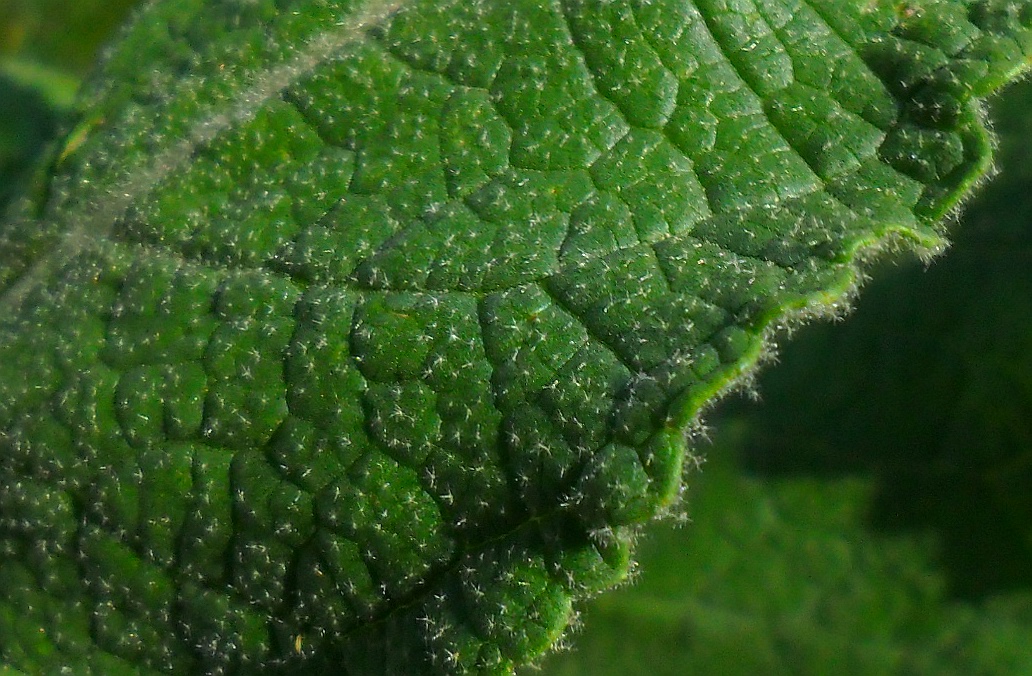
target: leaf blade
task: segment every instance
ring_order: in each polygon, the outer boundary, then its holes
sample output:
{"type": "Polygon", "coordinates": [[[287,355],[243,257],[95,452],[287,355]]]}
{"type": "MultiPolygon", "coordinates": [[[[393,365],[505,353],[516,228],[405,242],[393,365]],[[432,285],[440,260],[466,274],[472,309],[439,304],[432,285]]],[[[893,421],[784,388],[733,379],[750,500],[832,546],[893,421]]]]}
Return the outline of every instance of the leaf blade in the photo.
{"type": "Polygon", "coordinates": [[[76,556],[84,558],[75,612],[115,611],[57,648],[73,654],[113,655],[163,670],[332,669],[505,671],[547,649],[567,624],[574,600],[622,579],[632,531],[674,501],[687,451],[682,434],[704,403],[742,377],[761,356],[768,327],[788,310],[816,310],[839,301],[857,282],[856,253],[893,233],[927,247],[942,246],[936,220],[985,167],[987,142],[974,99],[1027,63],[1029,18],[1006,5],[934,3],[907,9],[764,1],[743,12],[719,4],[570,2],[559,3],[254,3],[154,3],[143,11],[82,101],[81,126],[58,156],[48,202],[8,226],[1,238],[4,367],[34,374],[4,377],[5,513],[30,515],[10,531],[8,565],[20,570],[33,537],[47,543],[37,579],[42,599],[76,556]],[[963,21],[958,33],[922,33],[936,15],[963,21]],[[135,607],[130,590],[150,585],[162,593],[135,607]],[[979,80],[963,69],[985,57],[979,80]]]}

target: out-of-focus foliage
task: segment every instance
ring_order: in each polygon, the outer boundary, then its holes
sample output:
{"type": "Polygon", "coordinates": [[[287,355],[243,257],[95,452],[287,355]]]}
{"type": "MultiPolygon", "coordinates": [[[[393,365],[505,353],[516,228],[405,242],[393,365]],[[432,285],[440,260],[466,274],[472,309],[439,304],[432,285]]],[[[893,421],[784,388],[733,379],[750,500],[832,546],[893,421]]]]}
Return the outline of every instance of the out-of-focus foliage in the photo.
{"type": "Polygon", "coordinates": [[[1032,672],[1032,300],[1032,82],[1009,91],[996,107],[1000,179],[985,186],[954,228],[954,248],[929,267],[914,261],[896,261],[877,270],[847,322],[809,326],[787,343],[778,365],[763,374],[757,387],[764,403],[732,401],[713,422],[717,433],[696,492],[688,495],[689,526],[657,530],[640,546],[642,573],[639,583],[598,600],[585,613],[583,633],[573,638],[574,650],[547,661],[543,672],[551,676],[582,674],[881,674],[885,673],[1018,675],[1032,672]]]}
{"type": "Polygon", "coordinates": [[[53,109],[37,90],[21,84],[0,72],[0,210],[2,210],[14,189],[17,178],[25,171],[54,132],[57,116],[53,109]]]}
{"type": "Polygon", "coordinates": [[[80,75],[84,74],[94,63],[97,51],[124,19],[126,13],[141,0],[5,0],[0,6],[0,58],[29,60],[80,75]]]}

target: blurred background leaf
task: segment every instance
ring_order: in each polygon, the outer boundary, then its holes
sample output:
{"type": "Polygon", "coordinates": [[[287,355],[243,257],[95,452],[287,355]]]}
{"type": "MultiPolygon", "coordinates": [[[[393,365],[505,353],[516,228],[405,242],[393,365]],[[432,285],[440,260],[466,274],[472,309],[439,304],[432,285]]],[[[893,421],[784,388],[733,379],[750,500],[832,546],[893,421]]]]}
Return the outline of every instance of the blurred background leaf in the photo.
{"type": "Polygon", "coordinates": [[[81,77],[91,68],[99,50],[123,21],[133,6],[140,4],[139,0],[5,0],[0,6],[0,58],[31,61],[81,77]]]}
{"type": "Polygon", "coordinates": [[[51,106],[36,88],[21,83],[0,70],[0,213],[16,191],[18,183],[32,165],[41,150],[56,131],[60,115],[55,107],[51,106]]]}

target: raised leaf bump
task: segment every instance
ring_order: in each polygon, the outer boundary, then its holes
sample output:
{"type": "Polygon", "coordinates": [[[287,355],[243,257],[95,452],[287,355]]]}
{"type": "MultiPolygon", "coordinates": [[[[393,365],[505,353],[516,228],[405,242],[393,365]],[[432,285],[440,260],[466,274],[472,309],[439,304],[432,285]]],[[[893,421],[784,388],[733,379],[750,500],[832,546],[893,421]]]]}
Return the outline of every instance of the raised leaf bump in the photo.
{"type": "Polygon", "coordinates": [[[81,100],[78,124],[57,154],[44,198],[17,203],[0,237],[0,477],[0,575],[25,582],[1,598],[0,657],[23,670],[74,664],[110,672],[132,664],[159,671],[507,672],[546,650],[567,626],[575,601],[623,578],[632,532],[675,500],[686,453],[683,431],[706,402],[754,367],[770,325],[787,312],[819,310],[841,300],[857,282],[856,254],[894,235],[928,248],[942,246],[941,218],[986,168],[988,143],[977,101],[1028,65],[1032,11],[1027,3],[983,2],[847,5],[828,1],[684,2],[255,2],[163,0],[144,8],[81,100]]]}

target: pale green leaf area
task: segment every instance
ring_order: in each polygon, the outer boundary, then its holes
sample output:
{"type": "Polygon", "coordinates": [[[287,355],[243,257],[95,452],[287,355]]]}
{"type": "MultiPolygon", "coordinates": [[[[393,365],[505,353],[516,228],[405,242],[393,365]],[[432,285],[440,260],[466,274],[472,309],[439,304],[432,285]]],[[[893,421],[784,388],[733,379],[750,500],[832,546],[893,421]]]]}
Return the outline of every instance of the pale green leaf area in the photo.
{"type": "Polygon", "coordinates": [[[676,505],[689,451],[685,435],[706,403],[748,375],[783,322],[839,309],[857,286],[859,260],[889,242],[934,251],[944,246],[943,218],[989,165],[980,101],[1029,66],[1032,6],[1026,2],[839,3],[827,0],[564,2],[391,2],[158,0],[143,7],[80,95],[68,134],[44,164],[50,171],[10,204],[0,238],[0,637],[0,658],[19,671],[98,673],[507,673],[549,650],[586,599],[626,578],[639,527],[676,505]]]}
{"type": "Polygon", "coordinates": [[[954,247],[930,268],[902,262],[879,267],[846,323],[807,326],[783,350],[777,367],[763,372],[756,383],[762,402],[732,402],[713,415],[714,441],[700,477],[689,483],[686,526],[653,529],[637,550],[641,572],[634,585],[604,596],[585,609],[583,627],[569,639],[572,649],[547,659],[541,674],[969,674],[1016,676],[1032,673],[1032,502],[1032,305],[1027,300],[1032,294],[1032,163],[1032,83],[1023,83],[993,105],[1000,175],[974,199],[953,229],[954,247]]]}

